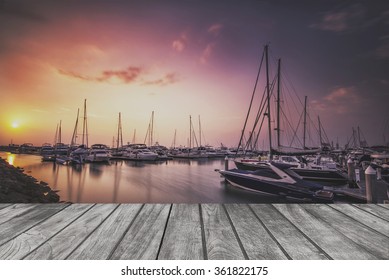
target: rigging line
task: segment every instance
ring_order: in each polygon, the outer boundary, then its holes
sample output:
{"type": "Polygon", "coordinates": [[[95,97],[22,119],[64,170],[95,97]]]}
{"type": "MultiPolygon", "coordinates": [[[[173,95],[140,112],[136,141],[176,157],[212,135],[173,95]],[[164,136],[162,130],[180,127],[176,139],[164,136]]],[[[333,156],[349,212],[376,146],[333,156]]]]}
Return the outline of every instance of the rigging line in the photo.
{"type": "Polygon", "coordinates": [[[300,142],[301,145],[301,142],[297,136],[297,133],[301,123],[301,120],[303,116],[303,112],[301,112],[297,127],[296,128],[294,131],[294,134],[292,140],[290,144],[290,147],[293,143],[295,138],[297,138],[298,142],[300,142]]]}
{"type": "Polygon", "coordinates": [[[294,137],[293,135],[292,141],[291,141],[289,146],[291,147],[293,143],[295,138],[297,138],[298,143],[301,145],[302,145],[301,141],[297,136],[297,132],[300,125],[303,114],[303,111],[301,114],[299,119],[298,126],[297,125],[296,130],[293,130],[293,127],[286,116],[283,110],[281,108],[281,113],[284,115],[285,119],[289,126],[292,131],[293,133],[294,131],[294,137]]]}
{"type": "Polygon", "coordinates": [[[244,135],[244,132],[246,128],[247,123],[250,113],[254,97],[259,79],[259,77],[263,62],[264,58],[265,52],[263,51],[261,60],[255,83],[251,99],[249,107],[242,132],[237,149],[236,156],[238,152],[241,145],[241,142],[244,135]]]}
{"type": "MultiPolygon", "coordinates": [[[[263,113],[263,109],[264,111],[266,104],[267,106],[267,102],[265,102],[265,96],[267,88],[265,86],[264,92],[262,96],[261,104],[259,109],[258,110],[252,131],[255,131],[258,123],[261,116],[263,116],[263,120],[265,116],[263,113]]],[[[272,96],[273,92],[274,84],[275,86],[276,77],[275,77],[271,85],[270,91],[271,91],[270,97],[272,96]]],[[[247,148],[249,143],[251,143],[252,139],[251,139],[253,134],[251,132],[250,137],[246,145],[245,149],[247,148]]],[[[258,132],[256,140],[257,138],[258,140],[258,136],[261,130],[262,126],[261,126],[259,131],[258,132]]],[[[256,143],[255,141],[254,143],[256,143]]],[[[263,121],[262,122],[263,124],[263,121]]]]}
{"type": "MultiPolygon", "coordinates": [[[[263,115],[261,124],[257,133],[256,138],[254,143],[257,143],[258,141],[259,135],[262,129],[263,124],[265,119],[265,116],[263,115]]],[[[273,94],[273,90],[275,86],[277,76],[275,76],[272,82],[271,87],[271,91],[270,98],[273,94]]],[[[268,132],[271,133],[271,132],[272,131],[268,132]]],[[[254,128],[253,131],[255,130],[254,128]]],[[[262,113],[261,114],[262,116],[262,113]]]]}
{"type": "MultiPolygon", "coordinates": [[[[261,101],[260,105],[258,109],[254,124],[252,130],[253,131],[255,131],[257,125],[261,116],[262,116],[263,110],[264,110],[267,103],[265,101],[266,88],[265,86],[261,101]]],[[[251,134],[249,139],[248,142],[251,142],[252,134],[251,134]]],[[[246,146],[245,148],[247,148],[247,143],[246,146]]],[[[258,134],[260,132],[259,130],[258,134]]]]}

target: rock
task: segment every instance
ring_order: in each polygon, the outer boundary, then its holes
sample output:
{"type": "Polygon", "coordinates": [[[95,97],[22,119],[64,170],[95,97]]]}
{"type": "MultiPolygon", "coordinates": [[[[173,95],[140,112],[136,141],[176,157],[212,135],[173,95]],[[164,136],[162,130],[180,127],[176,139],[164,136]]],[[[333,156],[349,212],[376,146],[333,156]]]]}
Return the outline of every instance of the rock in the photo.
{"type": "Polygon", "coordinates": [[[22,168],[18,168],[8,164],[6,161],[0,158],[0,203],[48,203],[59,202],[60,198],[58,194],[50,188],[48,184],[44,182],[40,182],[31,176],[24,174],[22,168]]]}

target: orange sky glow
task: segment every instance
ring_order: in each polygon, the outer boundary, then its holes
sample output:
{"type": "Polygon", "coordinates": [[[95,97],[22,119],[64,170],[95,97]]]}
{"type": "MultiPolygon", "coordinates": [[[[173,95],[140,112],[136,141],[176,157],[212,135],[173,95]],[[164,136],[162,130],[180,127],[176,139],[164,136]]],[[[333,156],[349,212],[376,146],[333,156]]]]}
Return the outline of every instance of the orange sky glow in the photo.
{"type": "MultiPolygon", "coordinates": [[[[70,143],[78,107],[82,115],[83,101],[87,99],[89,134],[89,143],[102,143],[111,145],[117,130],[118,112],[122,113],[123,137],[125,142],[131,142],[136,129],[136,141],[143,143],[152,111],[156,113],[154,139],[165,146],[171,146],[177,128],[177,145],[186,145],[189,134],[189,114],[197,130],[200,115],[204,142],[208,144],[218,146],[222,143],[229,146],[236,146],[243,126],[263,46],[270,40],[275,48],[274,57],[285,56],[286,68],[293,69],[289,77],[299,92],[300,98],[308,94],[313,120],[320,114],[331,138],[335,141],[338,136],[344,144],[351,132],[351,127],[360,124],[354,118],[357,113],[352,108],[363,109],[367,101],[362,89],[350,82],[319,83],[315,80],[321,74],[314,72],[312,59],[301,60],[303,52],[285,51],[283,43],[272,34],[279,24],[276,20],[250,12],[242,6],[233,17],[233,5],[227,5],[231,11],[212,14],[212,7],[207,6],[194,8],[189,4],[185,5],[139,4],[130,4],[123,0],[114,5],[103,1],[93,6],[89,1],[70,1],[71,5],[42,3],[34,6],[24,1],[6,2],[0,14],[0,24],[8,27],[1,31],[0,58],[1,109],[0,114],[0,145],[31,143],[38,145],[46,142],[53,143],[57,124],[62,121],[62,142],[70,143]],[[335,114],[342,122],[333,126],[335,114]]],[[[297,122],[302,112],[291,108],[291,122],[297,122]]],[[[307,22],[304,28],[313,34],[311,25],[307,22]]],[[[369,126],[365,124],[366,134],[370,135],[369,126]]],[[[377,110],[384,112],[382,105],[377,105],[377,110]]],[[[375,142],[381,141],[382,135],[375,137],[375,142]]],[[[266,141],[265,134],[261,143],[266,141]]]]}

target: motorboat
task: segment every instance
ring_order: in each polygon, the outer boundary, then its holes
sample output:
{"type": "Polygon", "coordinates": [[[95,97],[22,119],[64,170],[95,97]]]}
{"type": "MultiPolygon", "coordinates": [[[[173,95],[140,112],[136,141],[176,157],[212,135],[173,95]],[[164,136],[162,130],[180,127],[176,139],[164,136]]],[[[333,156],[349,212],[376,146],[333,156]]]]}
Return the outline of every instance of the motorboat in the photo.
{"type": "MultiPolygon", "coordinates": [[[[331,186],[342,186],[348,184],[348,178],[346,173],[337,168],[336,163],[329,161],[322,161],[321,157],[317,157],[313,162],[303,162],[299,160],[293,156],[280,156],[272,162],[285,164],[289,166],[291,170],[301,177],[305,180],[313,182],[317,182],[323,184],[331,186]]],[[[262,167],[262,163],[267,161],[262,159],[243,159],[242,158],[234,160],[236,167],[243,170],[249,170],[254,171],[259,169],[262,167]]]]}
{"type": "Polygon", "coordinates": [[[108,146],[102,144],[94,144],[93,146],[92,144],[90,151],[89,149],[89,154],[85,157],[85,161],[87,162],[104,163],[108,163],[111,158],[111,153],[110,155],[108,146]]]}
{"type": "Polygon", "coordinates": [[[248,190],[261,193],[276,195],[292,198],[318,202],[331,202],[333,199],[333,193],[324,189],[323,185],[307,181],[292,170],[290,165],[281,163],[271,162],[262,162],[257,163],[258,169],[254,170],[230,169],[232,170],[220,170],[219,172],[228,182],[234,186],[248,190]]]}

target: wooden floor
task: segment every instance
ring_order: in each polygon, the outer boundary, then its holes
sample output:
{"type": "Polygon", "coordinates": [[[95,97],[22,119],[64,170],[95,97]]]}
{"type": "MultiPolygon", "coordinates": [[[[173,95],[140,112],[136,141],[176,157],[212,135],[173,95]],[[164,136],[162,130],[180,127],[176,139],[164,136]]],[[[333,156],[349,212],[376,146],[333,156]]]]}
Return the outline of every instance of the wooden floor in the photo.
{"type": "Polygon", "coordinates": [[[0,259],[190,259],[364,259],[389,259],[389,204],[363,204],[359,205],[341,204],[188,204],[0,204],[0,259]]]}

